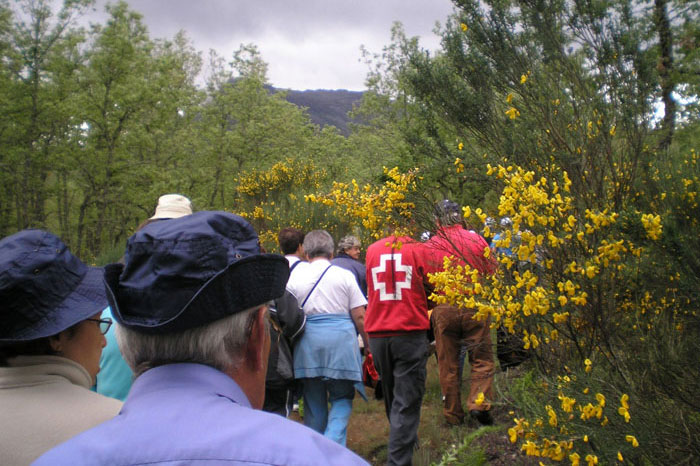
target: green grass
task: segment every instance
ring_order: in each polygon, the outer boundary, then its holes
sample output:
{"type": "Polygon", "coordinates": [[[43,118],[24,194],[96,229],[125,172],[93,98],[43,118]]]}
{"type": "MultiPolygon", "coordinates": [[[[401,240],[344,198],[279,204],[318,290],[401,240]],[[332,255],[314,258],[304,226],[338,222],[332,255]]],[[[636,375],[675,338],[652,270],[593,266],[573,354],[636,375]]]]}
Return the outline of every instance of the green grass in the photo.
{"type": "MultiPolygon", "coordinates": [[[[524,457],[519,450],[519,446],[510,443],[505,432],[512,424],[512,416],[508,413],[512,408],[503,397],[495,401],[493,410],[495,426],[481,427],[475,421],[468,418],[464,425],[456,426],[446,425],[442,411],[442,397],[438,379],[438,373],[435,357],[431,356],[428,362],[427,371],[426,390],[421,409],[421,420],[418,434],[419,448],[414,452],[413,461],[414,466],[450,465],[486,465],[537,464],[524,457]]],[[[348,447],[374,465],[386,465],[389,425],[382,400],[375,400],[370,389],[367,403],[357,396],[354,402],[348,432],[348,447]]],[[[508,385],[516,383],[515,377],[525,372],[518,368],[507,373],[497,372],[494,382],[496,393],[507,392],[508,385]]],[[[469,383],[466,377],[462,385],[464,403],[466,399],[469,383]]],[[[523,384],[523,391],[532,382],[523,384]]],[[[465,369],[465,377],[470,372],[465,369]]]]}
{"type": "Polygon", "coordinates": [[[490,426],[480,428],[467,434],[459,444],[450,448],[443,454],[441,459],[437,466],[455,465],[468,466],[480,466],[486,464],[487,460],[485,452],[481,447],[474,445],[474,441],[478,438],[486,435],[490,433],[496,433],[504,431],[501,426],[490,426]]]}

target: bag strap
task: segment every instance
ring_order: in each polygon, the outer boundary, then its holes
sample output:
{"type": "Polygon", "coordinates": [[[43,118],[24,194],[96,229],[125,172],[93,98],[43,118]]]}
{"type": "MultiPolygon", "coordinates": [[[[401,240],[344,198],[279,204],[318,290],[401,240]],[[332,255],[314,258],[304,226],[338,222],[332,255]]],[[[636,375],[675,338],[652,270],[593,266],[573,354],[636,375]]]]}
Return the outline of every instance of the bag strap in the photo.
{"type": "Polygon", "coordinates": [[[323,272],[310,291],[307,295],[301,306],[302,309],[317,286],[323,277],[330,268],[331,268],[332,264],[330,264],[323,272]]]}
{"type": "Polygon", "coordinates": [[[289,271],[290,275],[296,266],[301,262],[303,261],[299,260],[292,264],[289,271]]]}

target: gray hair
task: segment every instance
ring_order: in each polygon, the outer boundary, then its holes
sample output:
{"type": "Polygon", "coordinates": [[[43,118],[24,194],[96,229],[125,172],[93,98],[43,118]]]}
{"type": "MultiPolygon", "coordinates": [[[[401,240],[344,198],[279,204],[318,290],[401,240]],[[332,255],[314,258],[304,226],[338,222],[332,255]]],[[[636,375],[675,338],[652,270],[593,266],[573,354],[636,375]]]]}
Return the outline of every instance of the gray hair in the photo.
{"type": "Polygon", "coordinates": [[[315,230],[308,233],[304,238],[303,247],[306,254],[309,259],[312,259],[316,257],[325,257],[329,259],[331,258],[333,254],[334,244],[333,239],[327,231],[323,230],[315,230]]]}
{"type": "Polygon", "coordinates": [[[358,238],[352,235],[348,235],[340,239],[337,246],[336,250],[337,254],[343,253],[347,250],[355,246],[359,247],[361,244],[358,238]]]}
{"type": "Polygon", "coordinates": [[[159,366],[174,363],[197,363],[213,367],[224,372],[237,369],[243,360],[242,349],[247,342],[256,316],[263,305],[259,305],[205,325],[174,333],[162,334],[150,334],[138,332],[118,324],[116,328],[116,338],[124,359],[137,377],[149,369],[159,366]]]}

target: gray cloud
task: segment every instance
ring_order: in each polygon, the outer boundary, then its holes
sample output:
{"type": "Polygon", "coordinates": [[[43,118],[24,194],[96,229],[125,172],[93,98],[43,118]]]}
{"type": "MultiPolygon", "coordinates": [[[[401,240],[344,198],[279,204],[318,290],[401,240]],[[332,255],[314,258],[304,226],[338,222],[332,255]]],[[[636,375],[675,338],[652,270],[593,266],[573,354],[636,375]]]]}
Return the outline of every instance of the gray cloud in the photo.
{"type": "MultiPolygon", "coordinates": [[[[362,89],[367,70],[364,64],[359,63],[361,45],[365,45],[370,51],[378,52],[389,43],[391,26],[394,21],[401,21],[410,36],[420,36],[422,46],[430,48],[437,47],[438,39],[431,33],[436,21],[445,22],[453,7],[450,0],[200,0],[131,0],[129,4],[132,9],[141,13],[152,37],[171,38],[179,30],[185,30],[197,49],[206,53],[210,47],[228,59],[241,43],[253,43],[258,45],[263,57],[269,64],[269,78],[274,86],[299,89],[312,88],[333,88],[362,89]]],[[[98,0],[95,12],[89,14],[88,20],[103,21],[105,0],[98,0]]]]}

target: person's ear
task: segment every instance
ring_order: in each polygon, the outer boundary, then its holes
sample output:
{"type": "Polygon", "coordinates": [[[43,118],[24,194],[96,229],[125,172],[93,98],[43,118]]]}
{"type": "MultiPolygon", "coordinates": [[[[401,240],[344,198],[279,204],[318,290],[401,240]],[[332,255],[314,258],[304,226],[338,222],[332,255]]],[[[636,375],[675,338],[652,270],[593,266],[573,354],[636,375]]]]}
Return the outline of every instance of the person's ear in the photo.
{"type": "Polygon", "coordinates": [[[245,362],[251,370],[257,371],[262,369],[266,369],[267,360],[269,351],[265,352],[267,339],[269,339],[269,334],[266,323],[268,309],[266,305],[262,305],[256,312],[247,345],[245,362]]]}
{"type": "Polygon", "coordinates": [[[53,335],[49,337],[49,344],[52,350],[57,353],[61,353],[63,344],[62,345],[64,338],[64,332],[60,332],[59,334],[53,335]]]}

